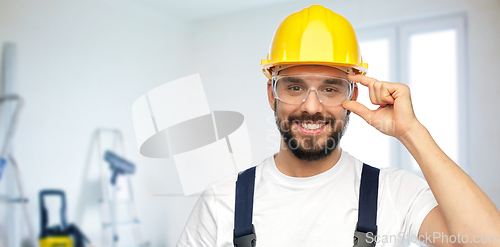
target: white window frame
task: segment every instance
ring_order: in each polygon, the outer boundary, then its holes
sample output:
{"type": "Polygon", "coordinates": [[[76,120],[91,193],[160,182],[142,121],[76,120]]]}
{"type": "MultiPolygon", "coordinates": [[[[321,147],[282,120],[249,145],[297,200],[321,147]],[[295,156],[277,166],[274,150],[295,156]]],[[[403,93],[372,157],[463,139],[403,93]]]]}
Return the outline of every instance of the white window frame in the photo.
{"type": "MultiPolygon", "coordinates": [[[[469,113],[468,104],[469,98],[467,64],[467,46],[466,42],[467,22],[467,18],[466,13],[459,12],[449,14],[429,17],[422,19],[407,20],[379,25],[375,25],[356,27],[356,31],[360,42],[381,39],[388,39],[390,47],[389,49],[390,65],[390,81],[404,83],[408,85],[409,79],[409,48],[411,35],[418,33],[424,33],[449,29],[455,29],[457,40],[457,73],[458,123],[458,153],[459,151],[458,163],[466,172],[470,172],[469,151],[468,143],[469,143],[468,129],[469,125],[469,113]]],[[[397,140],[393,139],[391,143],[391,162],[390,166],[405,169],[423,177],[421,171],[412,167],[412,157],[405,147],[397,140]]]]}

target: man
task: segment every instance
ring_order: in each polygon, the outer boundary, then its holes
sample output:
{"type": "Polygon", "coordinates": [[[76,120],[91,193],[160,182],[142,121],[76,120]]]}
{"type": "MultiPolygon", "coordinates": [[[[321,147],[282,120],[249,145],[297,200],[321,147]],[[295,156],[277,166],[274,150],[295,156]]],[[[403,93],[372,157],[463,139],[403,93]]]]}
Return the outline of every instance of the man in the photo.
{"type": "Polygon", "coordinates": [[[363,75],[366,68],[358,52],[358,44],[352,27],[344,18],[321,6],[311,6],[284,19],[276,31],[267,59],[263,59],[263,71],[269,79],[267,85],[268,99],[282,137],[279,152],[265,160],[255,168],[213,183],[198,200],[177,246],[240,246],[329,246],[366,246],[362,242],[377,242],[377,246],[405,246],[410,241],[420,240],[434,246],[476,245],[487,246],[500,246],[500,241],[480,242],[476,236],[500,236],[500,212],[488,197],[436,144],[424,126],[419,123],[413,112],[409,88],[403,84],[378,81],[363,75]],[[411,153],[421,168],[427,182],[405,171],[398,169],[378,169],[367,166],[341,149],[339,142],[345,130],[351,112],[361,116],[366,122],[385,134],[397,138],[411,153]],[[371,103],[381,106],[376,110],[370,110],[356,101],[358,90],[356,83],[369,88],[371,103]],[[240,230],[245,227],[250,230],[240,235],[240,230]],[[367,223],[369,230],[361,229],[367,223]]]}

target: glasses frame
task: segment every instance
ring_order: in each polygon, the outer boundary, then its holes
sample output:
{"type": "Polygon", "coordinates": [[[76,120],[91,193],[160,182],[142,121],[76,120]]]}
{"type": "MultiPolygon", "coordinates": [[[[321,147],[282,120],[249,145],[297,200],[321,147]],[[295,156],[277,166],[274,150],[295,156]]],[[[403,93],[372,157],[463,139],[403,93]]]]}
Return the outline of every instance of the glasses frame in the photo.
{"type": "MultiPolygon", "coordinates": [[[[305,96],[301,103],[292,103],[286,102],[279,98],[277,92],[277,82],[280,76],[276,74],[275,73],[272,77],[272,85],[274,98],[284,103],[292,105],[299,105],[304,103],[307,99],[311,91],[314,90],[316,94],[316,96],[320,103],[321,103],[326,106],[338,106],[336,105],[325,105],[322,101],[316,88],[312,87],[308,89],[308,91],[305,96]]],[[[344,77],[338,76],[327,75],[307,74],[287,74],[289,75],[285,75],[281,76],[281,77],[290,76],[308,76],[325,77],[339,79],[347,83],[349,92],[346,101],[350,100],[353,96],[354,88],[356,85],[354,82],[344,77]]]]}

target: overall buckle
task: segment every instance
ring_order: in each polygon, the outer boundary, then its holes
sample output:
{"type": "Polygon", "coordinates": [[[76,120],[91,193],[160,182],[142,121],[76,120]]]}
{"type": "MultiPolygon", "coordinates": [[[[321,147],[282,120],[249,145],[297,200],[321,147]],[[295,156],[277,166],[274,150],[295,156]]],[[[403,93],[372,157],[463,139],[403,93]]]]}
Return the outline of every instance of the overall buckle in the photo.
{"type": "Polygon", "coordinates": [[[237,238],[235,237],[233,237],[233,241],[234,247],[255,247],[256,245],[256,237],[254,225],[252,223],[252,231],[254,231],[250,234],[245,235],[237,238]]]}
{"type": "Polygon", "coordinates": [[[353,241],[353,247],[375,247],[376,243],[375,238],[376,236],[377,235],[370,232],[366,233],[362,232],[360,232],[356,230],[354,234],[353,241]]]}

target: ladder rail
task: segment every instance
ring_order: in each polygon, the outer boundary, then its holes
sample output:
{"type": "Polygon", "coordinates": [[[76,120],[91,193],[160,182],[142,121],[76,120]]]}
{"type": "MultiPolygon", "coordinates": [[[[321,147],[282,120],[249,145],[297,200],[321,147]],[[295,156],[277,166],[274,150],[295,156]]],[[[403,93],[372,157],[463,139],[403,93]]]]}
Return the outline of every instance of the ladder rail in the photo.
{"type": "Polygon", "coordinates": [[[22,205],[25,222],[28,228],[28,232],[30,241],[34,247],[38,247],[38,243],[27,205],[28,201],[27,196],[26,198],[22,180],[20,173],[20,169],[19,165],[11,153],[11,149],[12,142],[16,128],[18,124],[18,120],[21,110],[24,105],[24,101],[19,95],[15,94],[8,94],[0,97],[0,114],[2,110],[6,110],[1,107],[1,105],[10,102],[14,102],[15,106],[12,111],[13,111],[10,116],[10,120],[6,129],[6,133],[0,150],[0,159],[3,159],[7,161],[7,164],[12,164],[14,174],[15,174],[16,185],[19,193],[19,197],[14,197],[10,198],[6,195],[7,202],[14,203],[19,203],[22,205]]]}
{"type": "MultiPolygon", "coordinates": [[[[34,229],[33,222],[32,224],[31,218],[27,205],[27,198],[26,201],[21,203],[25,217],[25,222],[28,227],[28,233],[30,237],[30,239],[34,244],[35,242],[34,247],[38,246],[38,243],[36,235],[33,229],[34,229]]],[[[18,188],[20,194],[22,199],[26,198],[25,195],[22,179],[20,175],[20,170],[19,166],[17,162],[12,155],[9,155],[9,159],[11,162],[15,170],[16,180],[18,188]]]]}
{"type": "MultiPolygon", "coordinates": [[[[22,98],[18,95],[10,94],[11,95],[7,95],[0,97],[0,105],[6,103],[10,101],[17,102],[16,106],[13,110],[13,112],[11,116],[9,124],[6,130],[6,135],[4,141],[3,141],[1,150],[0,154],[0,158],[6,158],[7,154],[10,150],[9,149],[17,126],[19,114],[24,103],[23,102],[22,98]]],[[[2,108],[0,108],[1,112],[2,108]]]]}
{"type": "MultiPolygon", "coordinates": [[[[132,184],[131,177],[127,175],[126,174],[125,180],[126,178],[127,185],[129,189],[128,190],[128,196],[129,202],[130,200],[128,211],[129,209],[129,214],[131,215],[133,220],[140,223],[137,208],[135,202],[135,198],[134,193],[132,188],[132,184]]],[[[117,137],[118,137],[122,152],[123,157],[127,157],[124,139],[122,131],[118,130],[117,131],[117,137]]],[[[141,232],[138,225],[134,226],[134,228],[135,228],[133,232],[137,243],[143,243],[142,236],[141,232]]]]}

